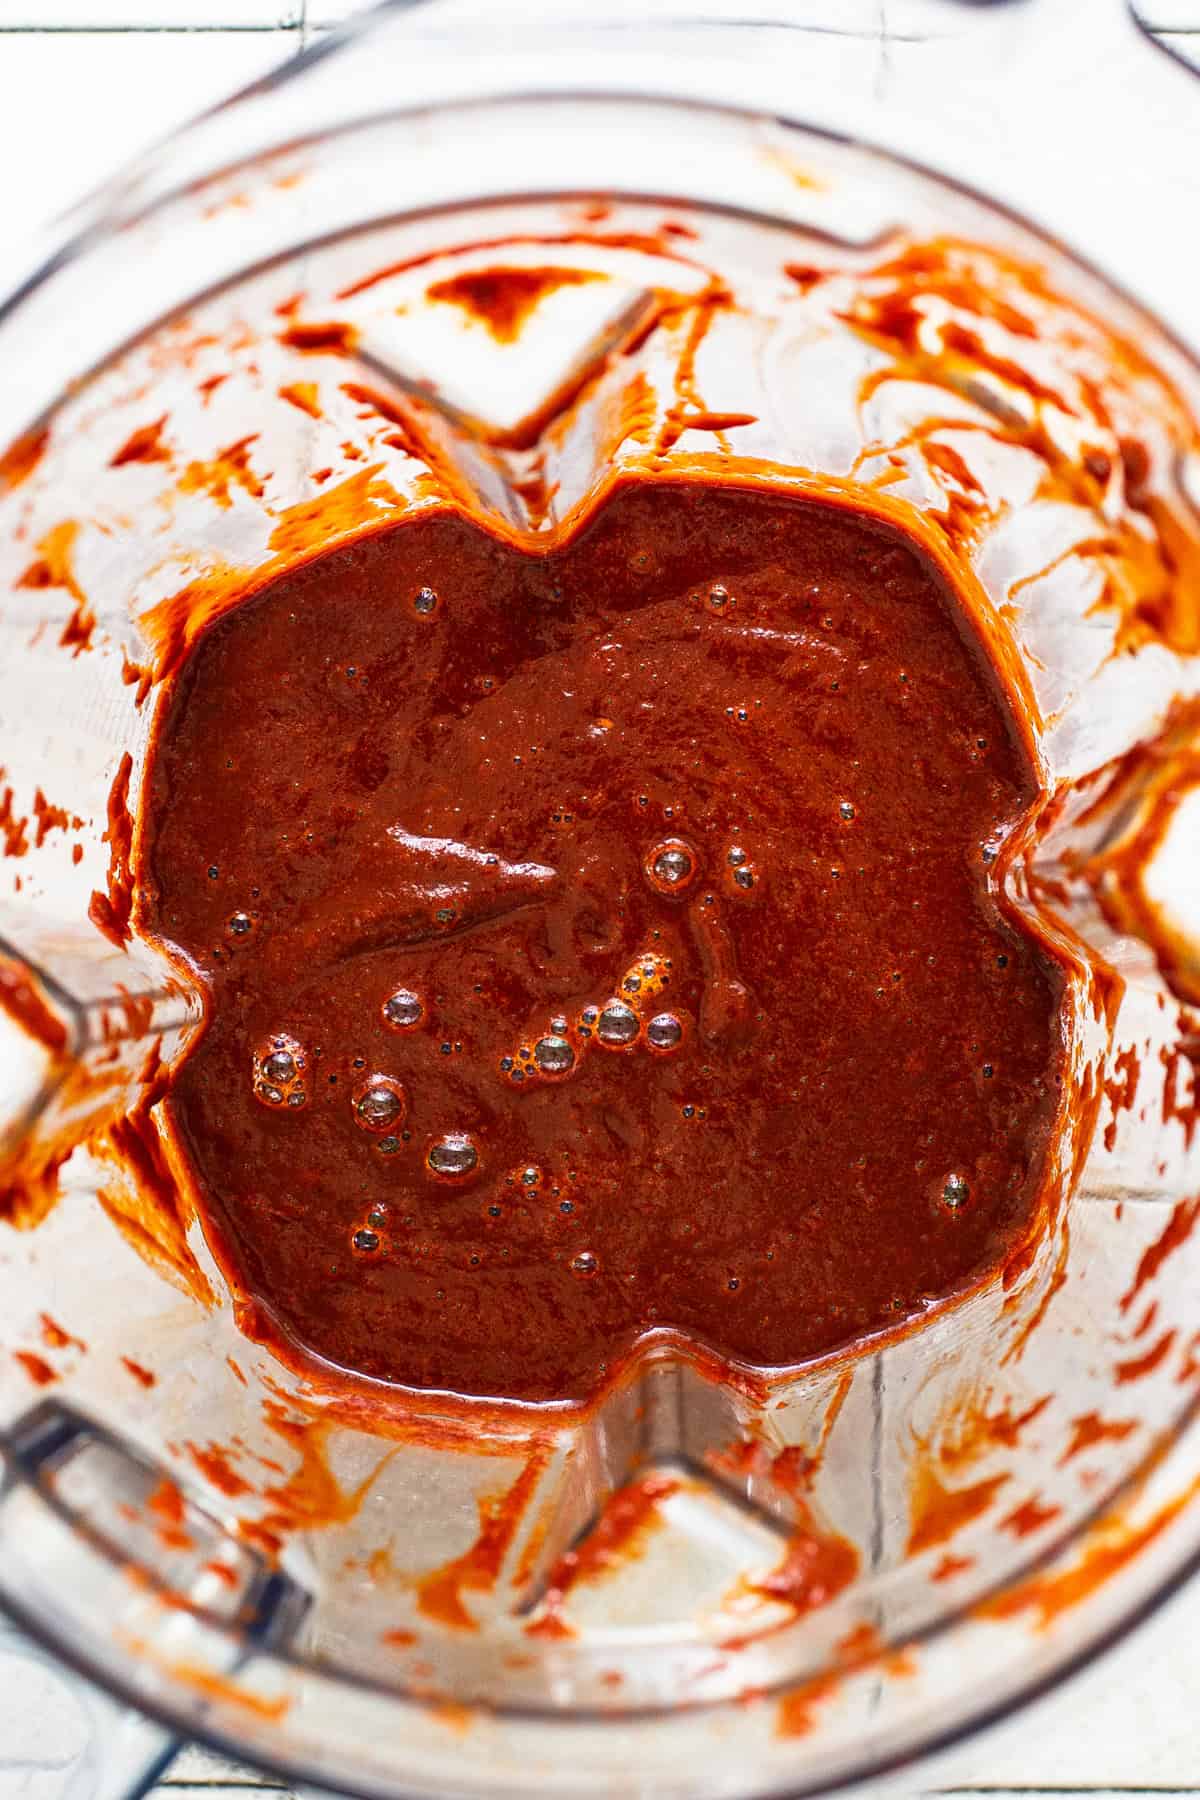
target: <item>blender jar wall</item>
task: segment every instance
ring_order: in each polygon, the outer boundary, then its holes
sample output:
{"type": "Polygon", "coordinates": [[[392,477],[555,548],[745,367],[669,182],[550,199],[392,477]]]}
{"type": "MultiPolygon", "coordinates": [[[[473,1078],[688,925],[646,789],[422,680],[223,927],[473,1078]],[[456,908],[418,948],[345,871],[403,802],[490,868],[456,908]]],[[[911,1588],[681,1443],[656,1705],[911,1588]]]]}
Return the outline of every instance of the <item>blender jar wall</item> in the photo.
{"type": "MultiPolygon", "coordinates": [[[[381,1439],[333,1412],[314,1432],[311,1403],[268,1357],[240,1339],[217,1272],[185,1213],[172,1224],[120,1176],[121,1138],[68,1165],[62,1201],[17,1247],[3,1272],[20,1350],[40,1356],[70,1399],[203,1498],[208,1515],[240,1530],[308,1494],[285,1537],[284,1570],[316,1603],[286,1626],[317,1663],[278,1657],[220,1619],[198,1621],[181,1655],[169,1614],[111,1580],[63,1594],[30,1526],[15,1536],[25,1560],[9,1599],[144,1701],[291,1769],[375,1791],[472,1783],[526,1792],[531,1766],[550,1791],[610,1791],[634,1743],[653,1791],[743,1792],[748,1757],[763,1790],[818,1781],[891,1755],[1015,1684],[1032,1655],[1021,1622],[962,1621],[951,1635],[959,1680],[948,1681],[944,1636],[922,1650],[926,1689],[915,1696],[899,1668],[855,1669],[839,1646],[866,1624],[888,1643],[940,1627],[1028,1567],[1029,1547],[984,1516],[953,1548],[977,1559],[951,1590],[929,1582],[937,1545],[911,1555],[913,1468],[920,1452],[949,1487],[1004,1480],[1013,1497],[1057,1508],[1036,1554],[1078,1558],[1070,1536],[1169,1440],[1189,1406],[1176,1355],[1137,1387],[1138,1429],[1095,1448],[1085,1489],[1065,1458],[1074,1420],[1108,1410],[1118,1363],[1137,1359],[1120,1302],[1196,1177],[1186,1126],[1163,1100],[1183,1015],[1151,961],[1096,913],[1092,888],[1049,894],[1077,822],[1068,819],[1015,879],[1014,900],[1080,941],[1075,1076],[1103,1083],[1122,1048],[1145,1043],[1147,1130],[1113,1112],[1064,1219],[1043,1241],[1013,1304],[995,1286],[842,1372],[803,1375],[763,1407],[674,1358],[613,1399],[591,1427],[514,1421],[482,1454],[433,1450],[399,1425],[381,1439]],[[741,1486],[756,1512],[728,1518],[707,1457],[742,1436],[812,1448],[837,1399],[812,1506],[863,1553],[863,1575],[831,1607],[716,1660],[695,1605],[700,1546],[723,1533],[736,1565],[788,1509],[763,1468],[741,1486]],[[671,1502],[690,1575],[673,1587],[648,1553],[654,1605],[627,1630],[599,1613],[578,1644],[541,1645],[523,1630],[539,1576],[643,1452],[698,1484],[671,1502]],[[492,1597],[478,1600],[481,1634],[428,1631],[420,1646],[363,1647],[362,1618],[380,1597],[360,1569],[383,1537],[415,1578],[470,1550],[480,1502],[514,1483],[537,1445],[556,1524],[520,1581],[521,1541],[492,1597]],[[778,1737],[774,1710],[717,1704],[744,1689],[824,1681],[834,1665],[843,1687],[803,1738],[778,1737]],[[1108,1049],[1086,956],[1097,949],[1128,976],[1108,1049]],[[984,1416],[1013,1424],[961,1474],[964,1396],[984,1394],[984,1416]],[[317,1451],[342,1495],[369,1482],[360,1511],[332,1519],[302,1484],[317,1451]],[[277,1480],[233,1475],[208,1451],[237,1442],[284,1467],[277,1480]],[[458,1743],[438,1699],[488,1702],[458,1743]],[[45,1343],[42,1309],[89,1349],[45,1343]],[[699,1715],[654,1716],[686,1683],[699,1715]],[[210,1682],[235,1668],[258,1713],[210,1682]],[[263,1415],[263,1381],[282,1382],[281,1413],[263,1415]],[[606,1726],[604,1685],[618,1671],[606,1708],[646,1716],[606,1726]],[[407,1700],[338,1677],[390,1682],[407,1700]],[[1018,1340],[1045,1305],[1026,1356],[1018,1340]]],[[[127,956],[86,923],[93,892],[112,900],[109,797],[127,753],[135,792],[155,689],[138,705],[142,673],[275,556],[429,494],[401,451],[340,521],[320,509],[310,472],[363,434],[374,456],[381,427],[335,400],[336,442],[278,390],[300,378],[339,388],[338,353],[284,345],[281,306],[303,289],[308,320],[349,319],[371,369],[409,403],[424,383],[375,288],[342,298],[365,273],[486,237],[526,239],[567,222],[614,285],[614,308],[579,354],[605,354],[636,326],[639,296],[693,279],[665,238],[654,254],[585,242],[571,195],[644,187],[646,167],[674,171],[665,202],[618,201],[618,225],[681,220],[745,295],[742,315],[712,319],[695,371],[709,408],[755,415],[735,454],[803,492],[806,470],[848,475],[864,450],[903,457],[915,398],[892,391],[866,416],[837,402],[861,345],[819,330],[778,278],[783,260],[870,266],[890,228],[980,238],[1051,263],[1055,281],[1139,335],[1194,397],[1191,370],[1143,318],[1002,216],[877,156],[772,122],[636,100],[570,98],[474,105],[352,122],[318,148],[299,144],[181,193],[95,240],[10,315],[3,330],[29,331],[138,253],[152,276],[106,340],[73,344],[75,377],[106,361],[54,414],[37,464],[4,494],[3,716],[17,724],[10,770],[19,809],[36,791],[94,825],[47,836],[27,857],[6,925],[11,946],[63,1009],[132,998],[124,1042],[174,1056],[197,1006],[148,949],[127,956]],[[240,481],[218,467],[252,423],[258,442],[240,481]],[[121,336],[187,302],[187,308],[110,360],[121,336]],[[422,173],[396,221],[395,169],[422,173]],[[550,195],[470,206],[482,187],[495,196],[550,187],[550,195]],[[270,266],[205,298],[200,290],[259,263],[270,266]],[[170,428],[133,455],[128,447],[165,414],[170,428]]],[[[988,535],[975,554],[983,629],[1056,722],[1038,741],[1047,774],[1083,775],[1133,744],[1195,680],[1188,659],[1156,644],[1111,669],[1094,624],[1074,631],[1095,598],[1068,557],[1045,575],[1046,533],[1085,523],[1041,512],[988,535]]],[[[547,446],[543,477],[567,502],[645,451],[620,428],[620,388],[639,372],[669,401],[688,326],[664,324],[547,446]]],[[[510,528],[531,529],[521,456],[465,398],[422,413],[431,454],[510,528]]],[[[1185,1333],[1195,1258],[1186,1243],[1158,1265],[1155,1334],[1185,1333]]],[[[899,504],[937,516],[947,493],[913,453],[898,485],[899,504]]],[[[1152,1579],[1164,1579],[1187,1550],[1186,1519],[1170,1517],[1146,1544],[1152,1579]]],[[[1076,1643],[1120,1613],[1120,1586],[1070,1622],[1076,1643]]],[[[1164,465],[1190,448],[1136,391],[1164,465]]],[[[47,1489],[41,1448],[11,1464],[29,1506],[47,1489]]],[[[0,1386],[9,1419],[29,1403],[27,1366],[14,1362],[0,1386]]],[[[379,1629],[409,1630],[408,1591],[385,1598],[379,1629]]],[[[99,1581],[110,1569],[92,1534],[70,1542],[99,1581]]],[[[27,431],[65,383],[63,373],[13,427],[27,431]]],[[[684,430],[673,452],[682,465],[712,449],[684,430]]],[[[1065,1653],[1062,1637],[1033,1651],[1047,1666],[1065,1653]]],[[[113,1120],[131,1096],[113,1081],[113,1120]]],[[[189,1591],[169,1559],[161,1579],[189,1591]]]]}

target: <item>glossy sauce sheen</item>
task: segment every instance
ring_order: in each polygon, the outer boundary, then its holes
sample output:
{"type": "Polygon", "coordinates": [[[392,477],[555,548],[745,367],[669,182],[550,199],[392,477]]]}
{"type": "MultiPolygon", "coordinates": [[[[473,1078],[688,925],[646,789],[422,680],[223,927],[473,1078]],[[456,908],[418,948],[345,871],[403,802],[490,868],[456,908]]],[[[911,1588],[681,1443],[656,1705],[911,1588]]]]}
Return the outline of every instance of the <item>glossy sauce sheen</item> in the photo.
{"type": "Polygon", "coordinates": [[[898,1322],[993,1267],[1032,1217],[1062,1082],[1061,970],[1000,915],[984,853],[1032,800],[1034,777],[994,674],[952,594],[907,539],[842,507],[717,483],[637,481],[618,488],[569,542],[534,556],[449,513],[399,524],[279,577],[208,631],[184,669],[159,729],[147,788],[142,926],[181,948],[210,984],[211,1018],[167,1102],[196,1173],[209,1233],[246,1298],[250,1330],[287,1337],[341,1367],[402,1385],[529,1400],[584,1397],[612,1375],[639,1335],[666,1328],[754,1366],[796,1363],[898,1322]],[[382,1009],[399,990],[418,997],[420,1022],[397,1029],[382,1009]],[[262,1061],[282,1047],[294,1072],[273,1085],[262,1061]]]}

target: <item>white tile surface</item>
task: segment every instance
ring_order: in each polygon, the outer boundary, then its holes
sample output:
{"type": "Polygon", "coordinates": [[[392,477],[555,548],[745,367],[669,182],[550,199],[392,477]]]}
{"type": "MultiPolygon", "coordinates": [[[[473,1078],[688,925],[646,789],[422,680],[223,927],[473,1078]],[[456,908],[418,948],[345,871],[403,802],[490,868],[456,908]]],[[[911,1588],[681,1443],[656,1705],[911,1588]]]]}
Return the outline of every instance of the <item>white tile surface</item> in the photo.
{"type": "Polygon", "coordinates": [[[94,29],[211,30],[217,29],[260,30],[299,25],[302,21],[304,0],[0,0],[0,30],[30,30],[49,31],[94,29]]]}
{"type": "Polygon", "coordinates": [[[1133,11],[1149,28],[1158,31],[1185,30],[1200,31],[1200,3],[1196,0],[1134,0],[1133,11]]]}
{"type": "MultiPolygon", "coordinates": [[[[303,33],[349,15],[367,0],[293,0],[0,0],[0,169],[21,169],[21,180],[4,183],[0,239],[14,240],[172,126],[294,51],[303,33]],[[125,34],[112,28],[131,25],[159,29],[125,34]],[[70,119],[70,132],[52,129],[55,119],[70,119]],[[25,33],[13,28],[36,22],[42,29],[25,33]],[[61,28],[93,26],[86,34],[61,28]]],[[[1187,1591],[1112,1654],[1020,1715],[912,1772],[911,1800],[938,1794],[1038,1795],[1087,1794],[1093,1798],[1150,1793],[1200,1796],[1200,1591],[1187,1591]]],[[[67,1684],[0,1629],[0,1800],[61,1800],[81,1755],[81,1713],[67,1684]]],[[[255,1775],[199,1749],[184,1751],[157,1792],[160,1800],[202,1790],[206,1800],[242,1800],[255,1775]]],[[[1200,0],[1145,0],[1144,11],[1162,28],[1200,30],[1200,0]]]]}
{"type": "Polygon", "coordinates": [[[0,169],[23,171],[21,180],[5,180],[0,208],[0,270],[5,246],[14,246],[33,228],[109,176],[129,158],[193,115],[294,53],[300,42],[299,29],[290,32],[0,33],[0,169]],[[53,128],[54,120],[71,120],[71,130],[53,128]],[[27,146],[38,146],[32,162],[27,146]]]}

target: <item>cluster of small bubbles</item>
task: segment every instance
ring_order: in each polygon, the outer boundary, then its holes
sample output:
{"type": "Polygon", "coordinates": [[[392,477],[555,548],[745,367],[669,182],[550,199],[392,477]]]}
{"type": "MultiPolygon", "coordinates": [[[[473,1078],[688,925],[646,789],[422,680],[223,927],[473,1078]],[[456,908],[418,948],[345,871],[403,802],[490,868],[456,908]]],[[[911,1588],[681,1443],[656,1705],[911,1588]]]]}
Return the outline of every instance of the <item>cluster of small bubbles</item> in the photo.
{"type": "Polygon", "coordinates": [[[591,1251],[581,1251],[571,1258],[569,1266],[572,1272],[582,1278],[589,1278],[595,1275],[598,1271],[599,1266],[597,1257],[591,1251]]]}
{"type": "Polygon", "coordinates": [[[648,853],[644,866],[650,882],[658,891],[666,893],[681,892],[690,884],[697,871],[697,857],[691,846],[676,837],[658,843],[648,853]]]}
{"type": "Polygon", "coordinates": [[[598,1039],[605,1045],[621,1047],[632,1043],[639,1035],[640,1022],[636,1013],[622,1000],[614,998],[607,1002],[600,1012],[596,1027],[598,1039]]]}
{"type": "Polygon", "coordinates": [[[243,936],[251,931],[253,922],[249,914],[239,909],[229,918],[228,929],[233,936],[243,936]]]}
{"type": "Polygon", "coordinates": [[[438,595],[432,588],[425,586],[419,590],[414,598],[413,604],[415,612],[424,616],[430,615],[436,611],[438,604],[438,595]]]}
{"type": "Polygon", "coordinates": [[[390,1156],[398,1153],[401,1148],[401,1139],[392,1133],[380,1138],[376,1148],[381,1154],[390,1156]]]}
{"type": "Polygon", "coordinates": [[[654,1016],[646,1026],[646,1040],[655,1049],[668,1051],[677,1048],[683,1038],[683,1027],[679,1019],[672,1013],[663,1012],[654,1016]]]}
{"type": "Polygon", "coordinates": [[[542,1073],[552,1075],[566,1074],[575,1064],[575,1053],[566,1036],[554,1034],[539,1039],[534,1047],[534,1059],[542,1073]]]}
{"type": "Polygon", "coordinates": [[[842,819],[849,822],[855,818],[855,808],[851,802],[844,800],[839,805],[839,812],[842,819]]]}
{"type": "Polygon", "coordinates": [[[670,960],[650,950],[628,968],[621,984],[622,992],[638,996],[637,1004],[644,1007],[670,983],[670,960]]]}
{"type": "Polygon", "coordinates": [[[425,1013],[420,997],[411,990],[400,987],[383,1002],[382,1012],[385,1023],[394,1030],[401,1031],[412,1029],[420,1023],[425,1013]]]}
{"type": "Polygon", "coordinates": [[[354,1249],[361,1252],[370,1253],[378,1250],[380,1243],[380,1238],[374,1230],[360,1227],[353,1235],[352,1242],[354,1249]]]}
{"type": "Polygon", "coordinates": [[[305,1106],[309,1097],[304,1077],[308,1064],[308,1055],[298,1041],[285,1033],[277,1033],[255,1051],[252,1066],[252,1078],[255,1095],[263,1103],[272,1108],[286,1106],[296,1111],[305,1106]]]}
{"type": "Polygon", "coordinates": [[[363,1129],[374,1134],[390,1134],[404,1115],[406,1103],[404,1091],[400,1084],[391,1077],[375,1074],[359,1085],[352,1098],[353,1115],[356,1123],[363,1129]]]}
{"type": "Polygon", "coordinates": [[[958,1173],[953,1173],[947,1177],[942,1192],[942,1198],[945,1205],[952,1210],[959,1210],[969,1199],[969,1185],[964,1176],[958,1173]]]}
{"type": "Polygon", "coordinates": [[[427,1165],[434,1174],[447,1179],[461,1178],[471,1173],[478,1163],[478,1150],[469,1135],[462,1132],[449,1132],[438,1139],[430,1146],[427,1156],[427,1165]]]}

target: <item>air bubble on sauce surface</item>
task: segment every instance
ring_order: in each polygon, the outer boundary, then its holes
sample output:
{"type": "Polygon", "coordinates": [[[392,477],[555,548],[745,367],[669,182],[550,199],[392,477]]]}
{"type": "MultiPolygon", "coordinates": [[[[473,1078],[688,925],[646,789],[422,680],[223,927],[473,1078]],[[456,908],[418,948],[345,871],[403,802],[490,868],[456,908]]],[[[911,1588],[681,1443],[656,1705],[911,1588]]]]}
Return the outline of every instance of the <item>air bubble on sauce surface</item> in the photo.
{"type": "Polygon", "coordinates": [[[539,1040],[534,1047],[534,1059],[540,1069],[547,1074],[562,1074],[568,1072],[575,1063],[575,1053],[569,1041],[564,1037],[557,1035],[549,1035],[539,1040]]]}
{"type": "Polygon", "coordinates": [[[424,1015],[424,1008],[420,996],[412,990],[403,987],[397,989],[385,1000],[381,1009],[385,1023],[395,1030],[401,1031],[411,1029],[420,1023],[424,1015]]]}
{"type": "Polygon", "coordinates": [[[640,1022],[634,1010],[622,1001],[614,998],[609,1001],[600,1012],[596,1026],[596,1035],[602,1043],[609,1046],[624,1046],[634,1042],[640,1031],[640,1022]]]}
{"type": "Polygon", "coordinates": [[[391,1077],[375,1074],[357,1088],[352,1098],[352,1104],[355,1121],[364,1130],[374,1133],[388,1132],[400,1121],[406,1109],[406,1098],[402,1086],[391,1077]]]}
{"type": "Polygon", "coordinates": [[[683,1028],[681,1021],[673,1014],[664,1011],[652,1018],[646,1026],[646,1040],[653,1048],[661,1050],[671,1050],[677,1047],[682,1040],[683,1028]]]}
{"type": "Polygon", "coordinates": [[[427,1157],[428,1166],[434,1174],[444,1178],[460,1178],[472,1172],[478,1163],[478,1151],[472,1138],[465,1132],[449,1132],[440,1137],[430,1146],[427,1157]]]}

